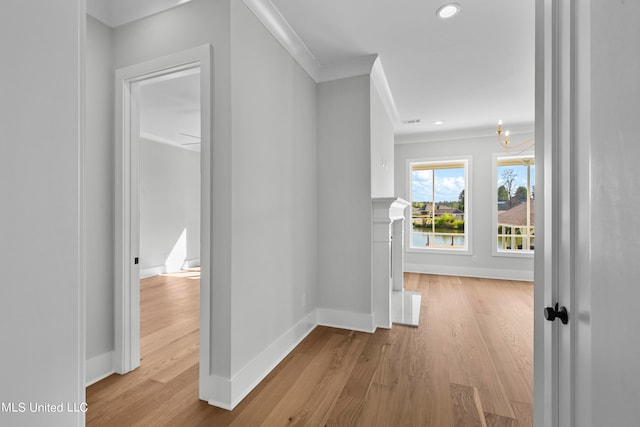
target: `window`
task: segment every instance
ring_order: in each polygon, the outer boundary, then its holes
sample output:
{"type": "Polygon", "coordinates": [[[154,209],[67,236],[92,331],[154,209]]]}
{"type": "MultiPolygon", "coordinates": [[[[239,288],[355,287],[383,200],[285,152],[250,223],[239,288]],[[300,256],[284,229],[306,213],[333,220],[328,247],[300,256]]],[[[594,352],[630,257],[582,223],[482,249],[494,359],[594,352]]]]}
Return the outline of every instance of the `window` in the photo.
{"type": "Polygon", "coordinates": [[[534,212],[535,196],[535,161],[533,156],[520,156],[516,157],[498,157],[496,163],[496,198],[497,202],[496,207],[496,249],[495,254],[532,254],[535,246],[535,216],[534,212]]]}
{"type": "Polygon", "coordinates": [[[468,198],[469,191],[467,191],[468,160],[448,160],[446,161],[425,161],[409,163],[410,177],[411,216],[410,231],[410,248],[428,250],[432,249],[437,250],[467,251],[469,247],[468,241],[469,229],[467,218],[469,207],[465,202],[468,198]]]}

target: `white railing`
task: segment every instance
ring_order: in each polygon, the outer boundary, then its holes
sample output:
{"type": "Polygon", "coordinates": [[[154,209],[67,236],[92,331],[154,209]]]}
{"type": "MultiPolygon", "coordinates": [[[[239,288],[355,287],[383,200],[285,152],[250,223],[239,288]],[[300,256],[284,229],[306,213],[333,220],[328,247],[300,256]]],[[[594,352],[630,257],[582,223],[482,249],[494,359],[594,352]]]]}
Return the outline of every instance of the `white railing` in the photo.
{"type": "Polygon", "coordinates": [[[535,226],[516,226],[504,224],[498,224],[497,242],[499,250],[508,251],[533,251],[534,249],[535,226]]]}

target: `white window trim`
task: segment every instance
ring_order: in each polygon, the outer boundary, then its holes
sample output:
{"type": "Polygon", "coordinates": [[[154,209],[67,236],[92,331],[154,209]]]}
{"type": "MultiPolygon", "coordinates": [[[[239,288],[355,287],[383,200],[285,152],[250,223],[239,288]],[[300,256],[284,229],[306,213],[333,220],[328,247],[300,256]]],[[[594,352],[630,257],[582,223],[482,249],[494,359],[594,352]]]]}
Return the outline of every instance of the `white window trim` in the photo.
{"type": "Polygon", "coordinates": [[[535,158],[534,153],[517,155],[515,156],[505,155],[505,153],[494,153],[492,157],[492,239],[492,256],[497,257],[503,257],[533,259],[534,257],[535,251],[504,251],[498,250],[497,244],[498,232],[497,189],[498,176],[497,175],[498,159],[511,158],[535,158]]]}
{"type": "Polygon", "coordinates": [[[454,156],[419,158],[407,159],[405,172],[406,182],[406,192],[407,198],[410,202],[408,221],[405,221],[405,251],[415,253],[429,253],[445,255],[473,255],[472,246],[473,215],[472,213],[473,207],[472,199],[473,195],[472,180],[468,178],[472,175],[472,156],[454,156]],[[416,247],[412,247],[412,227],[411,212],[413,200],[412,195],[412,164],[419,163],[436,163],[440,164],[455,163],[460,163],[465,162],[465,248],[457,249],[446,248],[416,247]]]}

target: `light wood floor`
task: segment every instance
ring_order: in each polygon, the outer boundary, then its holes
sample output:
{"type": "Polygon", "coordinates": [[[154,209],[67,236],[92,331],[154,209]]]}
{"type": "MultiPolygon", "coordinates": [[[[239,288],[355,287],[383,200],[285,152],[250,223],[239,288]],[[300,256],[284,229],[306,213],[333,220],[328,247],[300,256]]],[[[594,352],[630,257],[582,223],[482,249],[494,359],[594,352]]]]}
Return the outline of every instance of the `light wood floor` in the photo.
{"type": "Polygon", "coordinates": [[[398,326],[370,334],[318,327],[230,413],[198,400],[198,278],[158,277],[145,280],[141,285],[141,367],[126,376],[113,375],[87,389],[88,426],[269,426],[297,425],[304,426],[527,426],[532,426],[533,287],[531,283],[430,275],[406,274],[406,289],[423,291],[421,322],[418,328],[398,326]]]}

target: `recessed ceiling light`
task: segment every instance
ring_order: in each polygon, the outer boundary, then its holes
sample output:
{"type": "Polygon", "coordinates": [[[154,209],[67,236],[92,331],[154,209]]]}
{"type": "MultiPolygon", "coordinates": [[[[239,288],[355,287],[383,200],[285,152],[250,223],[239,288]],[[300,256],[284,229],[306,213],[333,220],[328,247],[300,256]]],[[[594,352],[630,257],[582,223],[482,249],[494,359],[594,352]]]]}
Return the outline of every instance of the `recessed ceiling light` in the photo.
{"type": "Polygon", "coordinates": [[[444,124],[444,122],[439,120],[439,121],[434,122],[434,125],[440,125],[444,124]]]}
{"type": "Polygon", "coordinates": [[[458,14],[460,10],[460,6],[458,4],[454,3],[450,3],[448,4],[443,5],[436,11],[436,15],[440,18],[443,19],[447,19],[452,17],[458,14]]]}

